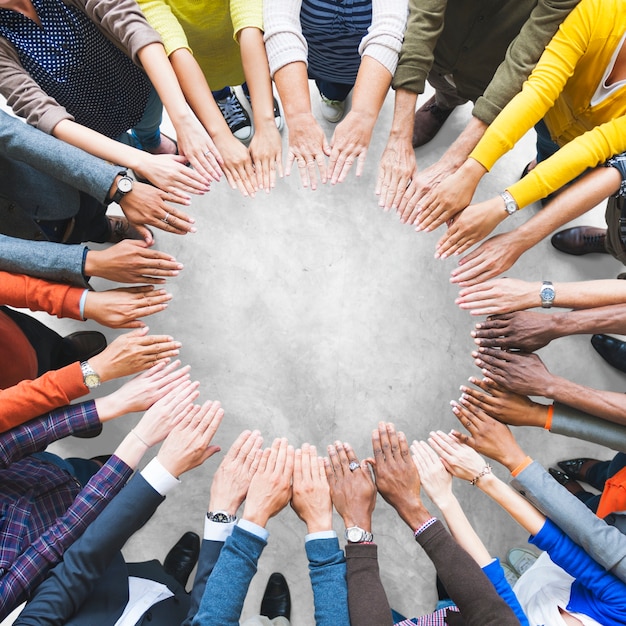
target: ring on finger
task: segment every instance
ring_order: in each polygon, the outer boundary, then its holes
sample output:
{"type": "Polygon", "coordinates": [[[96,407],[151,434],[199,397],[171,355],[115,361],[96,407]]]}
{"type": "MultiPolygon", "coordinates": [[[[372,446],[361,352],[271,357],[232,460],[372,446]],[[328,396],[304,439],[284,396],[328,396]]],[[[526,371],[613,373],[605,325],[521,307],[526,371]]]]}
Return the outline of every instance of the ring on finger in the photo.
{"type": "Polygon", "coordinates": [[[359,462],[354,460],[349,463],[349,469],[352,473],[353,472],[361,467],[359,462]]]}
{"type": "Polygon", "coordinates": [[[165,224],[169,224],[169,222],[168,220],[170,216],[170,213],[168,212],[166,212],[166,214],[164,218],[162,218],[162,220],[165,224]]]}
{"type": "Polygon", "coordinates": [[[203,151],[203,155],[206,157],[207,157],[211,154],[209,150],[208,150],[204,152],[203,151]]]}
{"type": "Polygon", "coordinates": [[[465,422],[465,427],[468,428],[471,426],[471,422],[469,420],[465,422]]]}

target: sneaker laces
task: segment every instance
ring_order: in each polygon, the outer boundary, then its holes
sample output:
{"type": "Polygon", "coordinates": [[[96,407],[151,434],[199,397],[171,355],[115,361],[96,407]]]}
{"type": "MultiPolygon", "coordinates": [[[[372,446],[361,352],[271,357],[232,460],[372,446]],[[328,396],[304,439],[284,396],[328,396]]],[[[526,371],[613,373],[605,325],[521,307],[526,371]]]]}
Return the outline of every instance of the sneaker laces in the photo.
{"type": "Polygon", "coordinates": [[[225,98],[217,101],[217,103],[227,123],[231,128],[234,126],[247,124],[247,117],[243,108],[233,92],[225,98]]]}

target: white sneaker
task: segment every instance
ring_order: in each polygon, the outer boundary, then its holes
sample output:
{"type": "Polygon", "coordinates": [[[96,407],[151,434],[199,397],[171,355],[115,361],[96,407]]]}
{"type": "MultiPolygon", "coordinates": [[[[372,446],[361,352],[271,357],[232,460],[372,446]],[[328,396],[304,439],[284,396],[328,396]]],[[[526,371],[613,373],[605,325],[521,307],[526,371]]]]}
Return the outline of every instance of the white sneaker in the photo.
{"type": "Polygon", "coordinates": [[[328,122],[335,123],[339,122],[345,114],[345,101],[331,100],[322,94],[320,94],[321,99],[320,106],[322,115],[328,122]]]}

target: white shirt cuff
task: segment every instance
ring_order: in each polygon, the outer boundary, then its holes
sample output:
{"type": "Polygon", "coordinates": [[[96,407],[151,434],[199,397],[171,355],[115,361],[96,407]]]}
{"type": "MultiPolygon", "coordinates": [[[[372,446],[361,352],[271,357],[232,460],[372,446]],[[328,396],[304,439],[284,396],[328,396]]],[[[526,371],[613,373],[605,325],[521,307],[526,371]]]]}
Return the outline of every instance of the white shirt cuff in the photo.
{"type": "Polygon", "coordinates": [[[204,540],[225,542],[228,537],[232,534],[236,522],[226,523],[214,522],[208,519],[205,513],[204,532],[204,540]]]}
{"type": "Polygon", "coordinates": [[[305,542],[322,539],[328,539],[337,538],[337,533],[333,530],[329,530],[325,531],[320,531],[312,533],[305,535],[305,542]]]}
{"type": "Polygon", "coordinates": [[[170,474],[162,465],[155,456],[141,472],[142,477],[162,496],[165,496],[180,484],[180,480],[170,474]]]}
{"type": "Polygon", "coordinates": [[[244,519],[240,519],[236,524],[244,530],[253,534],[267,542],[269,536],[269,532],[264,528],[250,521],[244,519]]]}

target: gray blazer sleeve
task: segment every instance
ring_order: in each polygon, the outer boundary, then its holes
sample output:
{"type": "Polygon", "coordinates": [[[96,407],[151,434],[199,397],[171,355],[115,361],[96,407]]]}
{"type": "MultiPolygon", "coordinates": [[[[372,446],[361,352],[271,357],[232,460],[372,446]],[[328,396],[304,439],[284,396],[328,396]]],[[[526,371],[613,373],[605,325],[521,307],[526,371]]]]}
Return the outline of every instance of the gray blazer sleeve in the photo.
{"type": "Polygon", "coordinates": [[[565,405],[555,402],[550,432],[581,439],[605,446],[617,451],[626,452],[626,427],[594,416],[565,405]]]}
{"type": "Polygon", "coordinates": [[[49,242],[24,240],[0,234],[0,270],[13,273],[24,274],[35,277],[56,282],[63,282],[82,287],[89,286],[82,273],[84,256],[88,248],[82,245],[71,245],[49,242]]]}
{"type": "Polygon", "coordinates": [[[562,529],[569,537],[586,551],[594,560],[626,583],[626,535],[622,534],[616,527],[608,525],[605,521],[599,518],[579,500],[553,479],[539,463],[534,461],[512,481],[512,485],[524,496],[562,529]]]}

